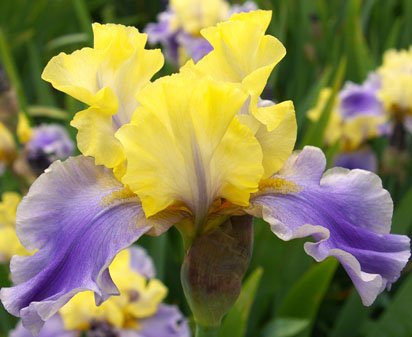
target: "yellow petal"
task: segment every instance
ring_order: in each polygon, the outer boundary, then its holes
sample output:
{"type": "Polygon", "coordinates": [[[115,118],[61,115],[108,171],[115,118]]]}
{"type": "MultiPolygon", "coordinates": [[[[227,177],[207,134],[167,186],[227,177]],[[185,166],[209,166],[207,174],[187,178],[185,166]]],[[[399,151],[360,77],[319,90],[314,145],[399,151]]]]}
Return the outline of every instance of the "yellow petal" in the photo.
{"type": "Polygon", "coordinates": [[[162,67],[164,61],[160,50],[148,50],[144,49],[147,38],[147,34],[141,34],[136,28],[110,24],[93,24],[94,48],[85,48],[68,55],[62,53],[52,59],[44,70],[42,77],[56,88],[91,106],[91,108],[81,111],[75,118],[72,125],[79,129],[78,141],[80,150],[85,154],[96,158],[96,163],[112,168],[119,164],[123,155],[119,143],[114,139],[114,134],[121,125],[129,122],[133,112],[137,106],[135,95],[146,85],[150,82],[151,77],[162,67]],[[92,131],[90,135],[86,134],[92,131]]]}
{"type": "Polygon", "coordinates": [[[283,165],[292,152],[296,141],[297,131],[297,127],[294,107],[292,101],[287,101],[280,103],[265,107],[259,107],[257,110],[257,117],[260,121],[262,123],[255,135],[262,148],[263,154],[263,161],[264,173],[263,178],[268,178],[281,169],[283,165]]]}
{"type": "Polygon", "coordinates": [[[0,262],[8,262],[15,255],[29,255],[29,253],[23,246],[17,236],[14,228],[10,227],[0,227],[0,262]]]}
{"type": "Polygon", "coordinates": [[[99,306],[95,305],[93,293],[88,291],[80,293],[71,299],[60,311],[62,317],[66,328],[71,329],[87,330],[90,326],[90,322],[98,320],[107,322],[118,328],[129,328],[130,321],[134,322],[134,325],[138,324],[137,319],[152,316],[157,312],[159,304],[163,301],[167,294],[167,289],[158,279],[152,279],[148,282],[145,277],[141,275],[132,267],[130,250],[127,249],[120,252],[115,258],[110,266],[110,273],[113,280],[119,290],[120,295],[111,297],[99,306]]]}
{"type": "Polygon", "coordinates": [[[121,308],[114,303],[111,298],[99,306],[96,306],[94,299],[94,295],[92,291],[87,291],[76,294],[60,311],[60,314],[63,320],[66,330],[79,330],[84,331],[90,328],[90,323],[93,321],[105,321],[112,324],[114,327],[122,328],[124,323],[124,315],[121,308]]]}
{"type": "Polygon", "coordinates": [[[13,192],[5,192],[2,196],[2,200],[0,203],[0,227],[10,227],[15,228],[16,214],[17,207],[21,200],[21,196],[17,193],[13,192]]]}
{"type": "Polygon", "coordinates": [[[21,112],[19,114],[17,129],[17,136],[20,142],[23,144],[27,143],[31,138],[32,136],[32,130],[30,126],[30,124],[25,114],[21,112]]]}
{"type": "MultiPolygon", "coordinates": [[[[412,46],[408,50],[389,50],[384,54],[382,66],[377,70],[381,81],[381,87],[378,94],[379,98],[382,100],[387,112],[391,113],[412,115],[412,46]]],[[[402,117],[402,115],[398,115],[397,118],[402,117]]]]}
{"type": "Polygon", "coordinates": [[[159,304],[163,301],[167,294],[168,290],[163,284],[163,283],[156,279],[152,279],[146,283],[143,289],[139,289],[139,300],[129,303],[126,309],[128,313],[134,317],[138,318],[142,318],[149,317],[155,314],[157,311],[159,304]]]}
{"type": "Polygon", "coordinates": [[[101,88],[98,78],[96,75],[98,71],[101,61],[102,53],[98,53],[90,48],[84,48],[69,55],[61,53],[50,60],[43,72],[42,77],[44,80],[49,82],[58,90],[66,93],[82,102],[90,105],[94,103],[94,97],[101,88]]]}
{"type": "MultiPolygon", "coordinates": [[[[105,165],[106,167],[113,168],[121,164],[124,159],[124,155],[122,146],[118,140],[113,136],[117,129],[117,128],[113,120],[113,115],[107,113],[110,111],[103,108],[96,105],[77,113],[71,122],[72,126],[78,129],[77,144],[80,151],[87,156],[93,156],[97,165],[105,165]]],[[[111,98],[106,98],[107,103],[111,98]]],[[[112,113],[117,109],[111,109],[112,113]]],[[[117,103],[114,99],[113,104],[117,103]]]]}
{"type": "Polygon", "coordinates": [[[346,121],[343,127],[342,136],[344,143],[345,150],[352,150],[357,149],[362,142],[371,138],[377,137],[379,134],[379,127],[383,125],[386,121],[386,116],[380,116],[364,115],[352,118],[346,121]]]}
{"type": "Polygon", "coordinates": [[[230,20],[219,24],[215,27],[212,27],[202,30],[202,34],[212,45],[215,49],[198,62],[196,66],[198,70],[219,81],[226,81],[238,83],[242,83],[246,91],[252,95],[252,99],[256,99],[261,93],[266,84],[268,77],[275,66],[284,56],[286,51],[281,42],[272,36],[264,35],[271,19],[271,12],[259,10],[251,12],[233,15],[230,20]]]}
{"type": "Polygon", "coordinates": [[[0,122],[0,172],[1,170],[3,165],[9,163],[14,158],[16,150],[16,146],[14,141],[13,136],[11,133],[4,124],[0,122]]]}
{"type": "Polygon", "coordinates": [[[18,193],[12,192],[5,192],[2,196],[2,201],[0,204],[0,261],[2,262],[9,261],[13,255],[29,255],[29,252],[23,247],[18,238],[15,230],[16,214],[17,207],[22,197],[18,193]]]}
{"type": "Polygon", "coordinates": [[[182,75],[177,75],[157,81],[143,90],[139,97],[140,106],[132,123],[121,128],[117,135],[124,147],[127,159],[127,170],[123,180],[140,198],[147,217],[153,215],[176,202],[183,202],[197,217],[205,216],[212,202],[217,198],[225,198],[238,205],[248,205],[249,195],[257,190],[258,183],[263,172],[262,163],[262,152],[259,144],[249,129],[239,123],[235,117],[246,99],[245,94],[231,85],[218,83],[205,79],[194,80],[182,75]]]}

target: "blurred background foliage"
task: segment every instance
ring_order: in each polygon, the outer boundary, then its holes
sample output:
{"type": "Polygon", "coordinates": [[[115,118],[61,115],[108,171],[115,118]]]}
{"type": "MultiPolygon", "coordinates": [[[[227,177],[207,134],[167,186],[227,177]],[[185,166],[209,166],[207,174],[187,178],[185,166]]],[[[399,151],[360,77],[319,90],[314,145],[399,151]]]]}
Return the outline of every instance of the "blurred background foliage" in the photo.
{"type": "MultiPolygon", "coordinates": [[[[411,265],[407,266],[400,280],[389,293],[383,293],[371,307],[363,307],[346,274],[334,259],[317,264],[303,252],[303,241],[283,242],[270,233],[269,226],[258,220],[255,227],[255,241],[254,254],[242,294],[234,308],[225,319],[221,337],[290,337],[294,336],[337,337],[412,337],[412,280],[411,265]]],[[[346,79],[361,83],[381,62],[383,52],[389,48],[405,48],[412,44],[412,0],[258,0],[259,8],[274,10],[270,32],[281,40],[287,49],[287,55],[277,67],[270,81],[266,97],[278,101],[292,99],[295,104],[299,128],[298,149],[307,144],[321,146],[326,122],[321,120],[313,125],[305,117],[306,111],[313,105],[321,88],[326,85],[332,86],[336,94],[346,79]]],[[[24,110],[35,124],[45,121],[56,121],[67,126],[74,138],[76,133],[68,124],[74,113],[82,108],[80,103],[55,91],[39,77],[49,58],[61,52],[70,52],[92,43],[91,22],[112,22],[136,26],[142,30],[148,22],[155,21],[157,14],[167,6],[166,1],[156,0],[0,0],[0,62],[17,94],[20,109],[24,110]]],[[[144,238],[141,242],[149,251],[155,261],[159,277],[170,288],[168,302],[177,304],[189,315],[181,289],[179,272],[183,251],[181,240],[177,232],[170,231],[158,239],[144,238]]],[[[384,184],[392,194],[395,204],[393,232],[401,234],[411,234],[412,176],[410,163],[402,180],[397,174],[381,172],[384,184]]],[[[6,336],[16,321],[0,308],[0,336],[6,336]]],[[[6,173],[0,180],[0,192],[7,190],[18,190],[18,184],[6,173]]],[[[381,157],[387,144],[387,139],[374,140],[373,147],[381,157]]],[[[7,266],[1,266],[0,281],[2,286],[9,284],[7,266]]],[[[163,74],[175,70],[170,66],[164,66],[163,74]]],[[[333,149],[327,149],[328,159],[333,153],[333,149]]]]}

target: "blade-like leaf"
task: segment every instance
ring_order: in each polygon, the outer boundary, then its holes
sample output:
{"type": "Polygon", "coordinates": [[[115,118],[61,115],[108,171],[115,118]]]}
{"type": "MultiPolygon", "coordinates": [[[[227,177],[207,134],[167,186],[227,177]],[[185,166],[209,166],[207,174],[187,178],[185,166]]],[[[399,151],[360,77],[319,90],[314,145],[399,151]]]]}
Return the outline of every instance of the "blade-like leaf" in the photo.
{"type": "Polygon", "coordinates": [[[311,327],[316,316],[321,302],[328,288],[338,264],[336,259],[329,258],[322,263],[313,265],[308,272],[305,273],[303,277],[296,282],[287,295],[277,314],[277,318],[297,318],[309,320],[310,326],[301,334],[298,336],[309,336],[311,327]]]}
{"type": "Polygon", "coordinates": [[[225,318],[221,328],[219,332],[219,337],[241,337],[245,336],[250,310],[255,297],[256,292],[263,274],[263,268],[258,268],[248,277],[245,283],[242,288],[241,294],[233,307],[229,312],[225,318]]]}

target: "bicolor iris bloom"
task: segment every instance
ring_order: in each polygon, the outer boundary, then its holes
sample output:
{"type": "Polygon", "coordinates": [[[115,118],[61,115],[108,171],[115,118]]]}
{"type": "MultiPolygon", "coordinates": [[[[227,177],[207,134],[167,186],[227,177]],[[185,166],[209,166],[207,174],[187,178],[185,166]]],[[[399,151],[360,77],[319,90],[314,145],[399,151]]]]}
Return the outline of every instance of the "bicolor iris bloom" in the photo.
{"type": "Polygon", "coordinates": [[[132,28],[113,25],[94,25],[95,45],[69,55],[61,54],[50,61],[42,76],[57,88],[87,103],[91,107],[75,115],[73,124],[78,128],[78,141],[83,155],[62,162],[56,161],[34,183],[17,210],[17,230],[24,247],[38,250],[32,257],[14,257],[12,261],[13,287],[1,289],[0,297],[6,309],[14,315],[20,316],[25,327],[35,332],[79,291],[93,291],[97,303],[101,303],[119,290],[119,286],[108,267],[117,254],[145,234],[158,235],[175,225],[183,235],[187,246],[199,238],[217,229],[231,217],[248,214],[264,219],[279,238],[286,240],[311,236],[315,240],[305,244],[305,251],[319,262],[332,255],[342,263],[366,305],[370,305],[380,293],[398,279],[410,255],[409,238],[390,233],[393,204],[389,193],[382,188],[381,179],[371,172],[338,168],[325,171],[326,161],[320,149],[311,147],[292,153],[296,138],[296,124],[293,104],[290,100],[276,104],[259,99],[271,73],[286,52],[280,41],[265,33],[271,19],[271,11],[254,11],[233,15],[229,20],[201,32],[214,49],[197,63],[191,61],[177,74],[149,82],[154,70],[161,67],[160,52],[144,50],[145,35],[132,28]],[[121,43],[129,48],[113,48],[121,43]],[[157,64],[153,55],[159,55],[157,64]]]}
{"type": "MultiPolygon", "coordinates": [[[[325,132],[324,140],[327,145],[332,146],[338,142],[341,154],[335,158],[335,165],[351,169],[357,168],[368,170],[373,172],[377,170],[377,160],[374,153],[366,143],[370,140],[384,134],[385,124],[387,120],[384,111],[383,106],[378,96],[378,92],[380,88],[380,79],[377,74],[371,73],[363,84],[359,85],[348,81],[343,88],[338,94],[334,101],[325,132]]],[[[318,101],[315,107],[308,111],[308,118],[313,121],[317,121],[332,94],[332,88],[325,88],[321,90],[318,101]]]]}
{"type": "Polygon", "coordinates": [[[235,13],[252,11],[257,9],[257,5],[253,1],[248,1],[241,5],[235,5],[231,6],[224,0],[171,0],[168,9],[158,15],[158,23],[149,23],[145,30],[148,35],[149,41],[152,44],[160,43],[164,50],[167,60],[173,64],[183,65],[190,57],[196,62],[213,49],[208,40],[201,35],[201,30],[214,25],[227,19],[235,13]]]}
{"type": "MultiPolygon", "coordinates": [[[[162,304],[168,289],[158,280],[154,278],[155,272],[152,260],[142,248],[135,246],[129,249],[120,252],[109,267],[112,278],[117,285],[121,295],[112,297],[99,306],[95,304],[92,291],[82,292],[73,297],[58,313],[48,320],[41,330],[38,336],[45,337],[49,336],[58,337],[81,336],[82,332],[89,336],[115,336],[124,337],[128,336],[145,337],[190,337],[190,331],[186,320],[176,306],[162,304]]],[[[11,333],[11,337],[29,337],[33,335],[19,323],[16,329],[11,333]]]]}
{"type": "Polygon", "coordinates": [[[16,224],[16,210],[18,205],[21,200],[21,196],[15,192],[4,192],[0,204],[0,263],[5,263],[9,262],[13,255],[29,255],[29,253],[22,245],[17,237],[15,228],[16,224]]]}

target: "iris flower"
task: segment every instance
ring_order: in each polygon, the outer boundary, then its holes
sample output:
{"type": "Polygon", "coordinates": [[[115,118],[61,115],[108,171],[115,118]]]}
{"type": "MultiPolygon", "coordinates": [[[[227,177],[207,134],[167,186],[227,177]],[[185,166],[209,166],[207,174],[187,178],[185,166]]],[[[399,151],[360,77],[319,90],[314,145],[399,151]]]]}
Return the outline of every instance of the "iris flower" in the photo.
{"type": "Polygon", "coordinates": [[[305,251],[319,262],[332,255],[341,262],[366,305],[370,305],[380,293],[398,279],[410,255],[409,238],[390,233],[393,204],[389,193],[382,188],[381,180],[373,173],[361,170],[332,169],[325,172],[326,160],[320,149],[311,147],[292,153],[296,138],[296,125],[293,104],[289,101],[276,104],[260,100],[260,96],[273,69],[287,52],[279,40],[265,33],[271,19],[270,10],[235,14],[227,21],[201,31],[214,49],[197,63],[189,62],[179,73],[150,82],[150,78],[163,63],[160,51],[143,49],[147,37],[133,28],[114,25],[94,25],[94,48],[86,48],[69,55],[61,54],[50,61],[42,76],[56,87],[90,106],[75,116],[72,125],[78,128],[78,143],[83,155],[54,163],[33,184],[17,210],[17,232],[26,249],[38,249],[32,257],[13,257],[11,268],[15,286],[1,289],[0,297],[6,309],[15,316],[20,316],[25,327],[35,332],[79,291],[93,291],[98,304],[119,291],[107,268],[118,252],[131,245],[144,234],[159,235],[175,225],[182,232],[189,247],[219,228],[229,219],[243,214],[264,218],[275,235],[284,240],[311,236],[314,241],[305,243],[305,251]]]}
{"type": "MultiPolygon", "coordinates": [[[[155,272],[152,260],[142,248],[136,247],[121,251],[116,257],[110,266],[111,275],[121,291],[121,296],[110,298],[99,307],[95,305],[92,292],[83,292],[78,294],[44,325],[38,336],[45,337],[50,336],[59,337],[80,336],[83,332],[90,336],[104,336],[111,335],[116,336],[161,337],[189,337],[190,335],[187,322],[176,307],[161,303],[167,293],[167,288],[158,280],[154,278],[155,272]]],[[[21,322],[11,334],[12,337],[32,337],[31,333],[23,327],[21,322]]]]}
{"type": "MultiPolygon", "coordinates": [[[[375,155],[371,148],[367,145],[367,141],[384,134],[387,118],[384,112],[383,105],[378,96],[378,92],[380,88],[380,79],[377,74],[371,73],[362,85],[350,82],[346,83],[335,99],[326,129],[324,140],[329,147],[338,144],[339,148],[339,153],[334,160],[335,165],[351,169],[359,168],[375,172],[377,169],[377,160],[375,155]]],[[[308,111],[308,118],[315,122],[319,119],[324,108],[328,100],[332,94],[332,88],[325,88],[321,90],[318,101],[315,107],[308,111]]]]}

